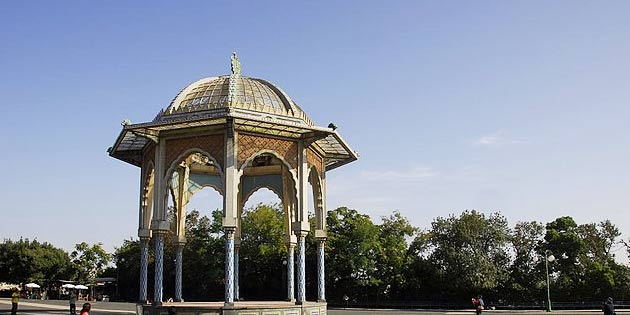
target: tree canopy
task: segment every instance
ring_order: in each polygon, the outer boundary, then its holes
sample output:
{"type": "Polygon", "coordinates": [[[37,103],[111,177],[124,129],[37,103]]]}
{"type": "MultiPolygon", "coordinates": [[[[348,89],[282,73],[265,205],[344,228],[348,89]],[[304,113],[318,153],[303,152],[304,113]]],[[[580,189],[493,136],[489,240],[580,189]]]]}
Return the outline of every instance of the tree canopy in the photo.
{"type": "MultiPolygon", "coordinates": [[[[488,302],[504,301],[538,303],[546,299],[545,256],[553,255],[556,259],[549,263],[552,290],[556,301],[585,301],[600,300],[608,296],[630,296],[630,268],[615,261],[615,255],[628,242],[621,239],[620,230],[609,221],[579,224],[571,217],[565,216],[544,224],[536,221],[516,222],[512,227],[501,213],[488,213],[472,210],[434,219],[429,228],[423,229],[414,226],[398,212],[380,218],[380,223],[373,222],[371,217],[353,209],[342,207],[327,212],[326,271],[327,300],[332,303],[339,302],[347,295],[350,303],[438,301],[459,301],[466,304],[472,295],[483,294],[488,302]]],[[[100,244],[79,243],[70,254],[47,243],[21,239],[17,241],[6,240],[0,244],[0,282],[19,283],[35,282],[48,287],[56,280],[73,280],[87,283],[104,273],[106,269],[119,280],[118,299],[134,301],[138,295],[140,245],[138,240],[125,240],[113,255],[106,252],[100,244]]],[[[244,210],[241,224],[242,230],[240,248],[240,296],[247,300],[282,300],[286,294],[286,253],[284,217],[281,205],[260,205],[244,210]]],[[[222,300],[224,292],[225,241],[221,228],[221,211],[202,212],[194,210],[187,213],[183,268],[183,293],[186,300],[222,300]]],[[[172,233],[166,236],[164,266],[164,297],[174,296],[174,269],[175,247],[172,233]]],[[[311,232],[307,238],[307,298],[313,298],[316,293],[316,241],[311,232]]],[[[153,244],[150,245],[149,275],[153,274],[153,244]]],[[[151,275],[148,284],[151,293],[153,284],[151,275]]],[[[314,230],[314,218],[310,220],[314,230]]]]}

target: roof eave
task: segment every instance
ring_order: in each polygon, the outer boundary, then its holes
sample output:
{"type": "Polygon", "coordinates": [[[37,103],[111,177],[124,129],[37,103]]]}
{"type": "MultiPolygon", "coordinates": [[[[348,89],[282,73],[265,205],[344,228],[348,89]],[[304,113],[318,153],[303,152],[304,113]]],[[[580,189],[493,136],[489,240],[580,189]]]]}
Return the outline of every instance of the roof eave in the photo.
{"type": "Polygon", "coordinates": [[[141,163],[142,149],[138,150],[118,150],[120,145],[127,133],[130,132],[130,127],[133,125],[125,125],[116,140],[113,146],[108,149],[109,156],[136,166],[140,167],[141,163]]]}

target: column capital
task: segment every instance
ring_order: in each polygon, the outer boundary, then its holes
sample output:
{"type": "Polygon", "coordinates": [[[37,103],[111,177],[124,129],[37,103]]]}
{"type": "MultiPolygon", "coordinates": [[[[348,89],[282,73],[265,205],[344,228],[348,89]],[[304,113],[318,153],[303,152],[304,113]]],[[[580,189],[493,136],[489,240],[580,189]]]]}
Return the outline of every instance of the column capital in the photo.
{"type": "Polygon", "coordinates": [[[155,219],[151,221],[151,229],[153,233],[167,233],[170,229],[170,223],[166,220],[161,220],[155,219]]]}
{"type": "Polygon", "coordinates": [[[167,233],[168,235],[168,230],[163,230],[161,229],[157,230],[157,229],[152,231],[153,235],[153,237],[164,237],[167,233]]]}
{"type": "Polygon", "coordinates": [[[291,230],[288,235],[285,232],[284,239],[285,243],[294,243],[294,245],[297,241],[297,238],[293,231],[291,230]]]}
{"type": "Polygon", "coordinates": [[[223,227],[223,231],[227,239],[234,240],[236,227],[223,227]]]}
{"type": "Polygon", "coordinates": [[[177,246],[183,246],[185,245],[187,241],[185,236],[178,236],[173,239],[173,244],[177,246]]]}
{"type": "Polygon", "coordinates": [[[145,238],[150,238],[151,236],[151,230],[149,229],[143,228],[139,228],[138,231],[138,237],[139,235],[140,239],[145,238]]]}
{"type": "Polygon", "coordinates": [[[322,229],[319,229],[315,230],[315,238],[318,239],[326,239],[327,237],[327,231],[322,229]]]}

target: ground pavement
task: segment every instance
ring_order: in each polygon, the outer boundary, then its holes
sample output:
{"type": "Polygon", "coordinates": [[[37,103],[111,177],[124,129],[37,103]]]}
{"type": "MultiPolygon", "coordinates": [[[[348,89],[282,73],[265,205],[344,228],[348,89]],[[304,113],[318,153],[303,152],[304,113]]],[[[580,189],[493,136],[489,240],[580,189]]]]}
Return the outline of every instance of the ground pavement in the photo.
{"type": "MultiPolygon", "coordinates": [[[[474,310],[459,310],[455,311],[443,310],[423,310],[367,309],[328,309],[328,315],[377,315],[381,314],[388,315],[400,314],[405,315],[475,315],[474,310]]],[[[67,300],[48,300],[44,301],[34,300],[22,300],[19,302],[18,315],[69,315],[69,306],[67,300]]],[[[128,315],[135,314],[135,304],[131,303],[105,302],[91,302],[92,306],[92,310],[91,315],[128,315]]],[[[486,310],[483,315],[506,315],[510,314],[531,315],[542,315],[548,313],[538,310],[533,311],[513,310],[486,310]]],[[[600,311],[594,310],[570,310],[566,311],[554,311],[553,314],[564,315],[597,315],[604,314],[600,311]]],[[[5,298],[0,300],[0,315],[10,314],[11,304],[10,299],[5,298]]],[[[616,312],[620,315],[630,315],[630,310],[620,310],[616,312]]],[[[80,309],[82,303],[77,303],[77,313],[80,309]]]]}

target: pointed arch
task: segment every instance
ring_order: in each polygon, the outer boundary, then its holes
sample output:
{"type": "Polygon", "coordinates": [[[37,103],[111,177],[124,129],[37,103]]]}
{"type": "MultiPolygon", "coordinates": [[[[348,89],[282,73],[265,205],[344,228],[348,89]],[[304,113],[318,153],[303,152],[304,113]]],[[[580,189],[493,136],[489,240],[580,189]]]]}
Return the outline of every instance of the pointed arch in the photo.
{"type": "MultiPolygon", "coordinates": [[[[285,225],[286,226],[285,233],[287,240],[292,239],[292,224],[295,222],[297,214],[297,206],[296,202],[298,189],[297,188],[298,179],[297,178],[297,172],[283,156],[274,150],[266,149],[261,149],[247,158],[240,167],[238,174],[238,186],[241,191],[239,195],[243,194],[242,187],[242,180],[245,168],[249,166],[256,157],[266,154],[270,154],[279,161],[280,161],[283,167],[280,173],[282,183],[281,184],[282,189],[279,191],[270,187],[266,187],[275,193],[280,199],[283,205],[285,225]]],[[[247,196],[241,196],[241,201],[239,207],[239,222],[242,215],[242,211],[246,201],[253,193],[260,188],[252,189],[252,193],[248,193],[247,196]]],[[[236,235],[240,236],[240,224],[236,235]]]]}
{"type": "Polygon", "coordinates": [[[313,210],[315,214],[315,220],[316,218],[315,226],[316,230],[326,230],[326,210],[325,208],[323,182],[318,170],[315,166],[311,166],[309,170],[309,175],[308,180],[312,187],[313,199],[313,210]]]}
{"type": "Polygon", "coordinates": [[[188,190],[190,171],[190,166],[192,162],[183,167],[180,165],[194,154],[199,154],[209,159],[218,172],[218,181],[207,185],[209,187],[211,187],[223,195],[224,190],[222,185],[224,176],[223,172],[216,158],[206,151],[198,148],[191,148],[182,153],[174,159],[164,175],[164,181],[166,184],[163,193],[165,196],[170,193],[175,209],[175,220],[174,233],[176,237],[176,241],[181,242],[185,241],[185,229],[186,207],[190,197],[186,193],[188,190]],[[176,195],[173,183],[175,174],[177,174],[177,180],[178,186],[176,195]]]}

